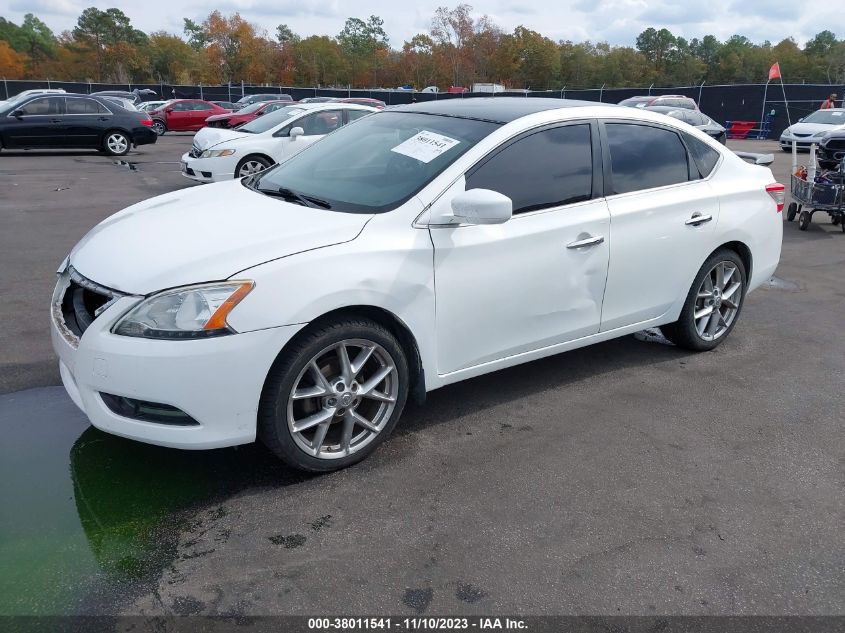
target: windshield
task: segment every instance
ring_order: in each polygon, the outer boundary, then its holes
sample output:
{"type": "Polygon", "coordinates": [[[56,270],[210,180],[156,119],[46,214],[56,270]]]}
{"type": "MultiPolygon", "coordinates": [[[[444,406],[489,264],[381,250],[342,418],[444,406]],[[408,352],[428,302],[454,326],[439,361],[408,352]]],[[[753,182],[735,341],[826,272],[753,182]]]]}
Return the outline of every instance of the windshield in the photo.
{"type": "Polygon", "coordinates": [[[238,132],[243,132],[257,134],[265,132],[274,128],[282,123],[287,119],[306,110],[301,108],[290,106],[285,106],[275,111],[255,119],[237,128],[238,132]]]}
{"type": "Polygon", "coordinates": [[[259,103],[254,103],[246,106],[237,111],[238,114],[247,114],[255,111],[266,105],[262,102],[257,102],[259,103]]]}
{"type": "Polygon", "coordinates": [[[806,117],[803,122],[810,123],[820,124],[841,125],[845,124],[845,110],[819,110],[806,117]]]}
{"type": "Polygon", "coordinates": [[[304,198],[320,201],[324,207],[339,211],[359,213],[380,213],[396,208],[414,195],[460,156],[499,127],[496,123],[446,116],[396,111],[382,111],[362,118],[330,134],[293,158],[266,172],[252,185],[271,194],[280,190],[291,191],[304,198]]]}

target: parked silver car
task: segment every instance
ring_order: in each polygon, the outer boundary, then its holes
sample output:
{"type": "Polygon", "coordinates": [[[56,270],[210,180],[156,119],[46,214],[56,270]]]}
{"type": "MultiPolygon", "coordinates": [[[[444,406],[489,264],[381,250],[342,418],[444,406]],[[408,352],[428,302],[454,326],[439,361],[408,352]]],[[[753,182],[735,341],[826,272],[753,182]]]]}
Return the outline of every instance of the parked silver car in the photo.
{"type": "Polygon", "coordinates": [[[721,143],[726,145],[726,128],[721,125],[700,111],[674,107],[660,106],[649,106],[643,109],[661,113],[685,122],[693,126],[702,131],[721,143]]]}

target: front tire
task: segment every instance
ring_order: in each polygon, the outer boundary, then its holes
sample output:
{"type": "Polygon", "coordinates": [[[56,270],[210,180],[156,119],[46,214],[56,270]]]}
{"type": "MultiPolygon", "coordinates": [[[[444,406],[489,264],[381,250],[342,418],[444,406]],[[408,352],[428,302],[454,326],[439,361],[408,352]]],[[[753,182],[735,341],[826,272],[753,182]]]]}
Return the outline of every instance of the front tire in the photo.
{"type": "Polygon", "coordinates": [[[165,134],[167,130],[166,124],[162,121],[158,119],[154,119],[152,126],[153,131],[158,135],[156,136],[161,136],[165,134]]]}
{"type": "Polygon", "coordinates": [[[261,156],[247,156],[238,164],[235,173],[235,178],[241,178],[259,173],[265,170],[273,164],[269,159],[261,156]]]}
{"type": "Polygon", "coordinates": [[[660,327],[663,334],[677,346],[694,351],[711,351],[727,338],[739,318],[747,287],[746,269],[741,259],[734,250],[720,249],[705,262],[699,271],[691,287],[678,320],[671,324],[660,327]]]}
{"type": "Polygon", "coordinates": [[[117,131],[109,131],[104,135],[103,142],[103,149],[108,155],[115,156],[123,156],[127,154],[131,147],[131,142],[129,138],[125,133],[117,131]]]}
{"type": "Polygon", "coordinates": [[[799,230],[803,231],[807,230],[810,224],[812,219],[811,215],[808,211],[804,210],[799,214],[798,222],[799,230]]]}
{"type": "Polygon", "coordinates": [[[409,373],[405,353],[395,337],[381,325],[365,319],[349,318],[317,328],[298,340],[277,359],[270,371],[261,396],[258,418],[258,435],[262,442],[289,466],[309,472],[326,472],[341,469],[364,459],[391,433],[401,414],[408,395],[409,373]]]}

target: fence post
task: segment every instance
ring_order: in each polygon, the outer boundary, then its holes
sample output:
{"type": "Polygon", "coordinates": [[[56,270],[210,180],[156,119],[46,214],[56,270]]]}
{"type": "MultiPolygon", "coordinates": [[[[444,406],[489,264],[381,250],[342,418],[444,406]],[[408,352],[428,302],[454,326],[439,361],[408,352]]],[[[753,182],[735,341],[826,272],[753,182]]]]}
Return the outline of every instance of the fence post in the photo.
{"type": "Polygon", "coordinates": [[[3,80],[4,86],[4,99],[8,99],[9,98],[7,82],[6,78],[4,76],[3,80]]]}
{"type": "Polygon", "coordinates": [[[231,82],[230,79],[227,83],[228,91],[228,100],[230,104],[232,102],[231,95],[231,82]]]}
{"type": "Polygon", "coordinates": [[[50,89],[50,82],[49,78],[46,80],[47,82],[48,89],[50,89]]]}
{"type": "Polygon", "coordinates": [[[699,88],[699,91],[698,104],[700,108],[701,102],[703,87],[705,83],[705,81],[702,81],[702,83],[699,88]]]}
{"type": "Polygon", "coordinates": [[[648,94],[649,96],[651,95],[651,91],[653,87],[654,84],[652,83],[649,88],[648,90],[648,94]]]}
{"type": "Polygon", "coordinates": [[[200,91],[200,99],[203,100],[204,100],[203,91],[203,87],[201,81],[199,85],[200,91]]]}
{"type": "Polygon", "coordinates": [[[605,84],[603,84],[600,89],[600,100],[599,98],[600,103],[603,102],[603,90],[605,86],[605,84]]]}
{"type": "Polygon", "coordinates": [[[242,99],[245,95],[244,90],[244,83],[242,79],[241,82],[241,97],[242,99]]]}

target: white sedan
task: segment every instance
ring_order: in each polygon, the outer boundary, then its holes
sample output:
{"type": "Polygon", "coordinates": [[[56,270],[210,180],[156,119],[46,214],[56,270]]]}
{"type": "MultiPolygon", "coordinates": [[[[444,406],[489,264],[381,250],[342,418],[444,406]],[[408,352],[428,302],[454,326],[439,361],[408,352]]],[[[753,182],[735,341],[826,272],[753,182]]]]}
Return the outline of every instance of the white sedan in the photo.
{"type": "Polygon", "coordinates": [[[66,391],[98,429],[140,441],[177,448],[202,449],[249,443],[259,438],[291,467],[323,472],[351,465],[371,453],[393,430],[409,397],[421,402],[426,392],[479,375],[658,326],[679,347],[703,352],[723,343],[738,323],[747,295],[773,275],[781,252],[784,188],[766,167],[749,164],[703,133],[675,119],[647,111],[556,99],[499,97],[409,104],[370,115],[333,133],[289,161],[244,179],[167,193],[124,209],[93,228],[62,262],[52,302],[52,337],[66,391]]]}
{"type": "Polygon", "coordinates": [[[808,149],[812,143],[818,145],[823,137],[830,131],[845,128],[845,107],[815,111],[784,130],[780,138],[780,144],[783,151],[792,152],[792,143],[795,142],[799,149],[808,149]]]}
{"type": "Polygon", "coordinates": [[[182,156],[181,167],[183,175],[193,180],[206,183],[243,177],[263,171],[270,166],[287,160],[327,134],[352,121],[379,110],[373,107],[341,103],[309,103],[286,106],[233,129],[205,127],[195,135],[191,150],[182,156]]]}

